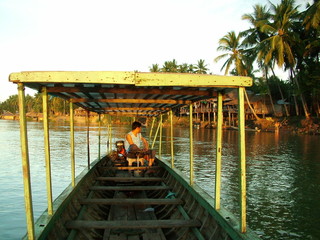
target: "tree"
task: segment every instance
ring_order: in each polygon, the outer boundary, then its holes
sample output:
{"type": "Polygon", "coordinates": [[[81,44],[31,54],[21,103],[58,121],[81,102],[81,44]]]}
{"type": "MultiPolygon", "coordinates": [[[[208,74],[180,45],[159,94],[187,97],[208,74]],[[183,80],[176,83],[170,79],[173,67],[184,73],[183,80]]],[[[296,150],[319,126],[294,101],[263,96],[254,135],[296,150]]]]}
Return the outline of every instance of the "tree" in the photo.
{"type": "Polygon", "coordinates": [[[188,67],[188,71],[186,72],[190,73],[194,73],[195,69],[195,66],[193,64],[189,64],[188,67]]]}
{"type": "Polygon", "coordinates": [[[244,64],[245,59],[244,48],[240,41],[241,36],[237,34],[233,31],[227,33],[224,37],[219,40],[219,47],[216,49],[219,51],[223,51],[228,52],[215,58],[215,62],[217,62],[225,58],[227,58],[227,60],[226,60],[221,68],[222,71],[225,67],[225,75],[227,75],[233,63],[235,66],[237,75],[246,76],[247,76],[247,70],[244,64]]]}
{"type": "MultiPolygon", "coordinates": [[[[247,76],[249,71],[246,67],[245,63],[249,64],[249,60],[250,59],[246,58],[245,51],[242,47],[243,47],[242,43],[240,43],[240,35],[237,36],[234,31],[232,31],[219,40],[219,45],[218,50],[222,51],[226,51],[230,53],[223,54],[214,59],[216,60],[214,61],[218,61],[229,56],[229,57],[223,65],[221,69],[221,71],[224,67],[226,68],[225,75],[229,72],[228,71],[232,64],[236,65],[235,66],[235,74],[239,76],[247,76]]],[[[245,96],[249,107],[256,118],[256,119],[260,119],[255,112],[251,105],[246,91],[245,92],[245,96]]],[[[250,67],[251,69],[251,64],[250,67]]]]}
{"type": "Polygon", "coordinates": [[[309,112],[302,91],[301,93],[300,85],[294,72],[294,68],[296,64],[295,56],[293,50],[295,45],[299,44],[300,40],[299,35],[295,30],[294,32],[295,27],[299,21],[299,17],[298,6],[295,6],[295,0],[283,0],[279,5],[275,5],[271,3],[271,7],[272,13],[270,17],[270,21],[261,24],[261,31],[271,36],[261,42],[262,44],[266,44],[267,48],[266,52],[260,51],[259,56],[264,58],[265,64],[268,64],[273,58],[279,67],[284,67],[290,70],[290,75],[291,81],[295,83],[300,94],[302,104],[305,114],[306,118],[309,118],[309,112]]]}
{"type": "Polygon", "coordinates": [[[175,59],[171,60],[173,61],[165,61],[165,62],[161,70],[163,72],[178,72],[178,65],[175,59]]]}
{"type": "Polygon", "coordinates": [[[303,25],[305,26],[306,30],[310,30],[311,28],[316,29],[320,28],[319,27],[320,21],[320,1],[318,0],[314,0],[314,3],[308,7],[306,11],[305,12],[305,16],[303,20],[303,25]]]}
{"type": "Polygon", "coordinates": [[[277,5],[271,4],[271,9],[273,13],[270,16],[271,22],[262,23],[261,27],[261,31],[271,36],[261,42],[267,42],[268,50],[267,54],[265,56],[264,60],[266,64],[270,62],[274,55],[277,65],[282,68],[285,62],[291,66],[294,66],[296,62],[292,51],[292,47],[299,38],[298,34],[297,34],[292,31],[294,22],[298,20],[298,12],[297,7],[294,7],[294,0],[282,0],[281,4],[277,5]]]}
{"type": "MultiPolygon", "coordinates": [[[[252,14],[244,14],[242,17],[243,20],[249,21],[252,26],[251,28],[240,33],[245,37],[244,41],[243,41],[246,46],[250,48],[248,52],[254,58],[259,55],[260,51],[260,56],[257,60],[258,65],[262,71],[265,78],[266,84],[265,83],[266,88],[266,92],[269,96],[273,111],[275,114],[275,107],[274,109],[273,99],[269,85],[269,81],[268,76],[269,68],[272,68],[272,63],[265,64],[261,57],[266,54],[266,44],[263,44],[263,41],[269,37],[268,34],[264,33],[261,29],[263,24],[267,23],[271,15],[267,6],[255,5],[254,10],[252,14]]],[[[282,91],[278,83],[278,88],[283,102],[284,100],[282,91]]],[[[286,105],[284,105],[287,117],[289,113],[286,105]]],[[[260,81],[260,87],[261,85],[261,79],[260,81]]]]}
{"type": "Polygon", "coordinates": [[[160,72],[160,69],[158,64],[153,64],[151,65],[153,66],[149,67],[149,71],[152,72],[160,72]]]}
{"type": "Polygon", "coordinates": [[[5,100],[5,101],[1,103],[1,110],[4,111],[8,111],[14,114],[18,112],[18,95],[16,94],[17,95],[13,95],[9,96],[9,98],[5,100]]]}
{"type": "Polygon", "coordinates": [[[253,27],[249,29],[242,32],[241,31],[241,35],[245,37],[244,43],[245,45],[250,47],[252,46],[256,48],[260,43],[261,42],[267,38],[268,36],[267,34],[261,31],[261,25],[269,19],[271,15],[267,6],[263,6],[258,4],[253,7],[254,10],[252,14],[245,14],[242,16],[242,20],[245,20],[249,22],[253,27]]]}
{"type": "Polygon", "coordinates": [[[178,66],[178,72],[181,73],[188,73],[189,65],[186,63],[184,63],[178,66]]]}
{"type": "Polygon", "coordinates": [[[200,74],[206,74],[208,70],[207,65],[206,63],[205,65],[205,60],[201,59],[199,61],[198,59],[197,65],[195,67],[195,73],[200,74]]]}

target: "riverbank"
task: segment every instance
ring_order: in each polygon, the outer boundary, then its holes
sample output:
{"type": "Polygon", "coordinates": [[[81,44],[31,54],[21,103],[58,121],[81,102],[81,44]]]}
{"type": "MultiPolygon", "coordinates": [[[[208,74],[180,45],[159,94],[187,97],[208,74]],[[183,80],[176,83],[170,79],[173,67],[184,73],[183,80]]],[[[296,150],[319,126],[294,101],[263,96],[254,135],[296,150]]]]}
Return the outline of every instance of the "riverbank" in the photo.
{"type": "MultiPolygon", "coordinates": [[[[305,117],[294,116],[290,117],[286,117],[280,118],[271,117],[261,118],[257,120],[246,120],[246,127],[249,129],[257,129],[260,131],[272,132],[283,131],[289,132],[297,134],[320,135],[320,118],[314,118],[306,119],[305,117]]],[[[111,121],[112,124],[121,125],[130,125],[132,121],[132,117],[119,117],[113,116],[101,115],[101,124],[104,125],[108,124],[111,121]]],[[[177,127],[189,127],[189,117],[187,116],[177,117],[179,116],[173,116],[173,125],[177,127]]],[[[198,128],[215,128],[215,122],[211,121],[202,121],[194,119],[194,126],[198,128]]],[[[71,118],[67,115],[54,115],[50,117],[50,121],[59,123],[60,122],[69,122],[71,118]]],[[[86,124],[87,120],[86,116],[74,116],[75,123],[81,124],[86,124]]],[[[94,115],[89,117],[89,121],[90,125],[99,125],[99,119],[98,115],[94,115]]],[[[137,118],[137,120],[142,122],[145,126],[151,125],[152,120],[150,117],[147,121],[146,118],[137,118]]],[[[168,115],[164,115],[163,120],[163,126],[168,127],[170,123],[168,115]]],[[[237,127],[235,122],[235,126],[231,125],[230,126],[228,121],[224,121],[223,127],[227,129],[231,127],[237,127]]],[[[42,118],[27,118],[28,121],[42,121],[42,118]]],[[[5,120],[18,120],[18,117],[13,118],[11,117],[5,120]]],[[[6,119],[2,117],[1,119],[6,119]]]]}
{"type": "MultiPolygon", "coordinates": [[[[293,116],[294,117],[276,118],[269,118],[261,119],[253,121],[254,128],[255,127],[257,127],[261,129],[261,131],[287,131],[296,134],[297,134],[320,135],[320,119],[318,118],[314,118],[306,119],[305,117],[293,116]]],[[[250,123],[249,120],[248,123],[250,123]]]]}
{"type": "MultiPolygon", "coordinates": [[[[313,118],[307,119],[304,117],[297,117],[275,118],[268,117],[263,119],[253,120],[246,120],[246,128],[254,130],[269,132],[273,132],[284,131],[289,132],[297,134],[320,135],[320,118],[313,118]]],[[[180,118],[176,117],[172,120],[175,126],[182,126],[186,127],[189,126],[189,121],[188,117],[180,118]]],[[[215,128],[215,123],[206,121],[195,121],[195,125],[200,128],[215,128]]],[[[229,130],[230,126],[227,121],[224,121],[223,127],[229,130]]],[[[164,124],[170,124],[168,121],[164,124]]]]}

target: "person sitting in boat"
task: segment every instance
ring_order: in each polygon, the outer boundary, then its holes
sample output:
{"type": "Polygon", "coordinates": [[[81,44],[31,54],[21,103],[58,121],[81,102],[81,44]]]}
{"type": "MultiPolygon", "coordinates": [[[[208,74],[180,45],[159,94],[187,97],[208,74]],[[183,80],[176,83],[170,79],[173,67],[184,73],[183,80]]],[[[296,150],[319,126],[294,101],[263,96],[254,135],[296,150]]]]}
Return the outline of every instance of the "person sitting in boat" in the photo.
{"type": "Polygon", "coordinates": [[[154,150],[149,150],[148,143],[146,139],[141,135],[141,126],[142,126],[140,122],[136,121],[132,123],[132,131],[129,132],[125,137],[125,148],[127,153],[127,157],[130,158],[144,157],[148,162],[148,166],[152,166],[153,162],[154,162],[155,152],[154,150]]]}

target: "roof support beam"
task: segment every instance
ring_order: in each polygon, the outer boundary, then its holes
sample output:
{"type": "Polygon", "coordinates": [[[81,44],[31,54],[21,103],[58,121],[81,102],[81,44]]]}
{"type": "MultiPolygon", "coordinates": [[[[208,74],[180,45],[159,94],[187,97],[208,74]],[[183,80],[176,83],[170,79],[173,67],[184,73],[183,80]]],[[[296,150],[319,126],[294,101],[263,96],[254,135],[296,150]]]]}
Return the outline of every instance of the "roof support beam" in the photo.
{"type": "Polygon", "coordinates": [[[99,93],[110,93],[131,94],[150,94],[171,95],[186,95],[205,96],[216,97],[217,95],[215,91],[201,90],[196,91],[194,90],[183,90],[165,89],[161,89],[141,88],[137,89],[131,88],[107,88],[99,87],[101,88],[93,87],[59,87],[48,87],[48,92],[51,93],[61,92],[72,93],[83,92],[88,93],[92,92],[99,93]]]}
{"type": "Polygon", "coordinates": [[[138,117],[136,116],[143,117],[152,117],[157,116],[160,114],[157,112],[109,112],[106,114],[114,116],[119,116],[134,117],[138,117]]]}
{"type": "Polygon", "coordinates": [[[92,102],[96,102],[115,103],[146,103],[165,104],[191,104],[192,102],[193,101],[185,100],[181,100],[163,99],[87,99],[80,98],[76,99],[70,99],[70,101],[74,103],[87,102],[85,103],[92,102]]]}
{"type": "Polygon", "coordinates": [[[130,112],[135,111],[168,111],[171,109],[169,108],[165,108],[149,107],[136,107],[138,108],[122,107],[117,108],[115,107],[108,107],[104,108],[99,108],[106,111],[126,111],[130,112]]]}

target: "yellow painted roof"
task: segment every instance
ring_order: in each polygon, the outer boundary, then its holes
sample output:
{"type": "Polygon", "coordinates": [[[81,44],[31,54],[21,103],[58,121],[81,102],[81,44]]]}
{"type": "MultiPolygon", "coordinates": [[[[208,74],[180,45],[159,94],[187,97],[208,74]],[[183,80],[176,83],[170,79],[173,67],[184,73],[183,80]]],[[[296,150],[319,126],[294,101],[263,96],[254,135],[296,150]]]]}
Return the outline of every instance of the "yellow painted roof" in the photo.
{"type": "Polygon", "coordinates": [[[216,97],[216,92],[228,88],[248,87],[252,85],[252,79],[248,77],[208,75],[202,74],[170,73],[152,73],[130,72],[94,71],[44,71],[40,72],[22,72],[10,74],[9,81],[16,83],[24,83],[25,86],[39,91],[46,86],[49,94],[55,96],[71,101],[80,107],[92,111],[100,113],[120,114],[127,114],[147,116],[154,116],[196,101],[216,97]]]}

